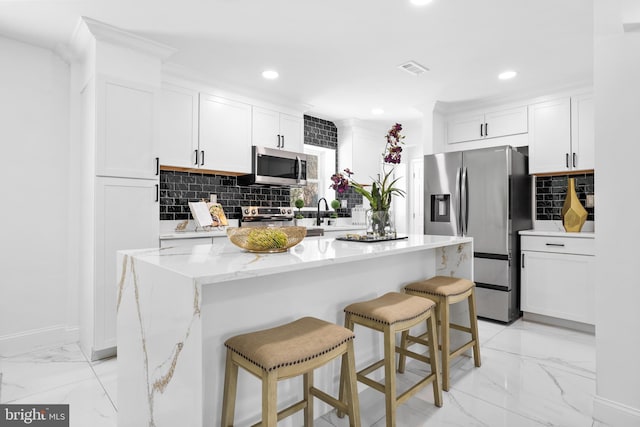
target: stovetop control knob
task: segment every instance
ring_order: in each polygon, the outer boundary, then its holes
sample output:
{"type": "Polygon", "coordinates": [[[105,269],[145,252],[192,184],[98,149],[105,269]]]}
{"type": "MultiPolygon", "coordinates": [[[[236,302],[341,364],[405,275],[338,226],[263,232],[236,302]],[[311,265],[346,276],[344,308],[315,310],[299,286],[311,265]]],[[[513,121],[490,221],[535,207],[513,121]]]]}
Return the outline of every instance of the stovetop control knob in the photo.
{"type": "Polygon", "coordinates": [[[244,209],[244,214],[247,215],[249,214],[249,209],[247,208],[244,209]]]}
{"type": "Polygon", "coordinates": [[[256,209],[252,209],[251,212],[252,215],[256,215],[257,212],[256,209]]]}

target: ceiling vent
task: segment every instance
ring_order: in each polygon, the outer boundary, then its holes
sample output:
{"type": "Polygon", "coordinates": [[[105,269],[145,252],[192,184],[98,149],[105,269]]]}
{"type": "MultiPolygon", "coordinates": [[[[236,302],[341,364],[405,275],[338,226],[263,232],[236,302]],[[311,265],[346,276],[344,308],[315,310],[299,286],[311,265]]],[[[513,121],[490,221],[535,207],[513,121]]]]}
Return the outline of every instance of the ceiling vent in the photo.
{"type": "Polygon", "coordinates": [[[411,60],[404,63],[397,67],[401,69],[412,75],[416,76],[424,73],[428,71],[429,71],[429,69],[421,65],[416,62],[411,60]]]}

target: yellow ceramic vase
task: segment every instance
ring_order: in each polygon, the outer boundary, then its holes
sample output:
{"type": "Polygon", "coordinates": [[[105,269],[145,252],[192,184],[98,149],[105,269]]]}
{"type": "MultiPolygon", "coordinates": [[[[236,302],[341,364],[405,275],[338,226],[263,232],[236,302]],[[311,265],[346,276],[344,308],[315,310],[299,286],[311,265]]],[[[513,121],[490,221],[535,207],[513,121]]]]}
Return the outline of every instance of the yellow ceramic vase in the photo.
{"type": "Polygon", "coordinates": [[[579,232],[586,221],[588,213],[587,212],[578,199],[575,188],[575,178],[569,178],[568,180],[567,193],[562,210],[563,224],[564,227],[567,232],[579,232]]]}

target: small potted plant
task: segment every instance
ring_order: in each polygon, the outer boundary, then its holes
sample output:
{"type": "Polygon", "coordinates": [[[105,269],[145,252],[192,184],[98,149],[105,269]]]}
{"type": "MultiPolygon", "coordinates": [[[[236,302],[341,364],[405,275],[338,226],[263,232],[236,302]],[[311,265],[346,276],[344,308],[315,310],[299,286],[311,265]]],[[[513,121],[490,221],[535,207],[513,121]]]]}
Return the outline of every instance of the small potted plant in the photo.
{"type": "Polygon", "coordinates": [[[331,206],[333,210],[334,209],[330,214],[330,218],[332,218],[329,223],[331,225],[336,225],[337,223],[338,214],[337,209],[341,208],[341,203],[339,200],[335,199],[331,202],[331,206]]]}
{"type": "Polygon", "coordinates": [[[304,207],[304,200],[302,199],[296,199],[294,203],[295,207],[298,209],[298,213],[295,215],[296,225],[298,225],[298,221],[304,219],[304,217],[301,212],[301,208],[304,207]]]}

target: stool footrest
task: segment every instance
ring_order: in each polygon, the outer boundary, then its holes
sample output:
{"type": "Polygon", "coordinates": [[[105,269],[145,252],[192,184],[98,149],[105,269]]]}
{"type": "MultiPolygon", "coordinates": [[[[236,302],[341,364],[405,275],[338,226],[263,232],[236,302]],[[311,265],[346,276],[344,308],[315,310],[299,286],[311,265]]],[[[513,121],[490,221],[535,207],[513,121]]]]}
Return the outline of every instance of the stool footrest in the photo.
{"type": "Polygon", "coordinates": [[[405,355],[406,356],[425,363],[430,364],[430,357],[405,349],[397,345],[396,349],[396,353],[405,355]]]}
{"type": "MultiPolygon", "coordinates": [[[[279,421],[302,410],[307,407],[307,403],[303,400],[302,400],[282,410],[277,413],[277,420],[279,421]]],[[[262,426],[262,421],[252,425],[251,427],[257,427],[262,426]]]]}
{"type": "MultiPolygon", "coordinates": [[[[436,373],[433,373],[421,380],[410,388],[401,394],[396,398],[396,402],[399,404],[403,403],[414,395],[423,388],[428,385],[435,381],[436,377],[436,373]]],[[[436,406],[442,406],[441,404],[436,406]]]]}
{"type": "Polygon", "coordinates": [[[365,375],[358,373],[357,376],[357,380],[379,391],[383,393],[385,393],[385,386],[382,384],[365,376],[365,375]]]}
{"type": "Polygon", "coordinates": [[[340,412],[344,413],[348,412],[348,408],[346,404],[342,402],[330,395],[319,389],[313,387],[309,389],[309,393],[315,397],[334,407],[340,412]]]}
{"type": "Polygon", "coordinates": [[[470,327],[468,327],[461,325],[450,323],[450,326],[449,324],[450,329],[453,329],[469,333],[472,333],[472,331],[470,327]]]}
{"type": "Polygon", "coordinates": [[[372,372],[380,368],[384,365],[384,359],[382,359],[357,372],[358,375],[367,375],[372,372]]]}
{"type": "Polygon", "coordinates": [[[427,339],[424,339],[428,337],[428,333],[425,333],[419,336],[414,336],[408,335],[406,338],[407,342],[408,340],[408,345],[412,345],[414,343],[420,344],[424,346],[429,346],[429,343],[427,339]]]}
{"type": "Polygon", "coordinates": [[[456,357],[462,353],[475,345],[475,340],[473,340],[463,345],[451,353],[449,357],[452,358],[456,357]]]}

